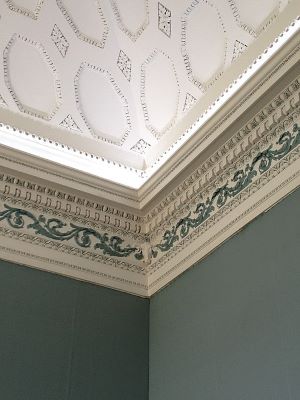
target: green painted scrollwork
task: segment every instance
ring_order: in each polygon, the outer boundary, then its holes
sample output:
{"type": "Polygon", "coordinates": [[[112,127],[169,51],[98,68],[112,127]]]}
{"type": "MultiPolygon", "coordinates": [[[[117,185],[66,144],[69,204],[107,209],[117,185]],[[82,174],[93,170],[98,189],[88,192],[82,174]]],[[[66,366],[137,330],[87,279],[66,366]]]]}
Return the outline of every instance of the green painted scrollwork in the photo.
{"type": "Polygon", "coordinates": [[[17,208],[13,208],[5,204],[4,203],[5,210],[0,212],[0,221],[7,221],[10,226],[15,229],[19,229],[24,228],[29,229],[33,229],[36,234],[58,241],[69,241],[73,239],[77,245],[83,248],[89,248],[100,249],[103,254],[118,257],[127,257],[132,253],[137,260],[143,260],[143,255],[142,250],[136,247],[126,246],[122,246],[124,241],[119,236],[113,236],[109,237],[106,233],[102,234],[93,229],[77,226],[71,223],[66,230],[67,224],[56,218],[51,218],[47,219],[42,215],[36,216],[27,210],[17,208]]]}
{"type": "Polygon", "coordinates": [[[185,217],[181,219],[169,230],[165,231],[161,242],[152,247],[152,256],[157,258],[158,251],[165,252],[172,248],[175,243],[189,234],[191,230],[200,226],[204,221],[208,219],[215,210],[220,208],[226,204],[229,199],[235,196],[252,183],[254,177],[263,174],[270,168],[274,161],[280,160],[300,144],[300,129],[296,123],[291,134],[288,130],[282,134],[276,144],[281,147],[274,149],[272,144],[265,150],[257,154],[253,159],[251,163],[246,165],[245,168],[236,172],[230,182],[219,188],[204,202],[198,203],[192,217],[192,211],[185,217]]]}

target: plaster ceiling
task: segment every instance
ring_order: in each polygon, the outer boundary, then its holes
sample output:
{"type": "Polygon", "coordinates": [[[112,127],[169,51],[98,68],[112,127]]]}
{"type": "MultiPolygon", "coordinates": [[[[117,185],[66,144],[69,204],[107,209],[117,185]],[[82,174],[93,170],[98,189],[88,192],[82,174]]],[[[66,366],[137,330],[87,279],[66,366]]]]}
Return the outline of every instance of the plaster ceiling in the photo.
{"type": "MultiPolygon", "coordinates": [[[[164,0],[160,2],[152,0],[0,0],[0,46],[3,56],[0,68],[0,108],[2,121],[37,134],[47,148],[47,152],[58,144],[78,154],[78,168],[84,170],[85,163],[83,156],[92,157],[94,163],[85,170],[92,173],[99,167],[96,162],[105,161],[106,169],[101,166],[102,177],[130,186],[128,167],[142,178],[144,172],[158,156],[168,152],[174,143],[182,137],[185,127],[193,123],[206,98],[221,94],[216,87],[222,80],[226,71],[234,68],[240,57],[276,20],[288,4],[288,0],[214,0],[164,0]],[[120,171],[126,167],[127,182],[120,171]]],[[[29,152],[36,147],[37,156],[43,153],[33,139],[26,147],[29,152]]],[[[54,160],[65,164],[69,156],[65,153],[54,160]]]]}

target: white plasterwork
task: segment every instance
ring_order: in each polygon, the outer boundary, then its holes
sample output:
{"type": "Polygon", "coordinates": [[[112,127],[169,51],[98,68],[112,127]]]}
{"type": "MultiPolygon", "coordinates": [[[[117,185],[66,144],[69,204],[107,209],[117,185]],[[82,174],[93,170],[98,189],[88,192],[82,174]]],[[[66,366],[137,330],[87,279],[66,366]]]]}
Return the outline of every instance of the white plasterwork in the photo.
{"type": "MultiPolygon", "coordinates": [[[[138,206],[129,208],[120,202],[113,204],[102,198],[68,188],[62,190],[61,186],[32,177],[31,181],[23,177],[17,166],[14,176],[11,169],[4,173],[9,165],[2,164],[0,176],[0,226],[2,258],[25,265],[110,287],[144,297],[149,297],[208,254],[257,216],[267,210],[300,185],[300,143],[294,140],[298,132],[294,127],[297,123],[300,127],[300,80],[299,73],[293,64],[288,64],[300,51],[298,46],[281,61],[286,74],[280,78],[288,83],[280,90],[276,89],[276,80],[272,87],[274,94],[267,103],[262,93],[255,101],[262,105],[255,114],[230,135],[226,141],[206,158],[199,155],[198,168],[186,176],[179,177],[180,184],[161,194],[152,207],[139,210],[138,206]],[[287,132],[293,135],[292,147],[270,165],[266,170],[256,174],[252,181],[202,223],[190,231],[188,235],[178,240],[165,252],[160,252],[157,257],[153,257],[153,249],[160,242],[165,231],[192,212],[199,201],[211,197],[215,190],[231,180],[237,170],[243,170],[259,154],[267,149],[280,149],[284,142],[277,141],[287,132]],[[118,237],[123,240],[116,246],[110,238],[118,237]],[[96,247],[105,236],[105,247],[96,247]],[[111,249],[116,255],[108,254],[105,249],[111,249]],[[122,251],[129,251],[128,256],[122,256],[122,251]],[[57,231],[63,235],[60,240],[57,231]]],[[[262,90],[267,84],[267,80],[262,83],[262,90]]],[[[242,111],[247,115],[247,108],[242,111]]]]}
{"type": "MultiPolygon", "coordinates": [[[[58,148],[56,140],[50,141],[46,139],[47,145],[47,152],[40,152],[39,154],[58,163],[72,168],[81,170],[120,184],[124,183],[128,187],[134,189],[140,189],[154,176],[158,173],[169,160],[175,160],[181,148],[188,147],[188,143],[190,139],[197,136],[205,124],[213,118],[225,105],[231,101],[246,83],[252,79],[283,47],[291,40],[299,35],[300,25],[300,20],[298,17],[290,26],[285,29],[265,51],[258,56],[246,70],[223,91],[221,95],[195,118],[194,117],[198,111],[197,107],[193,107],[191,113],[187,113],[186,120],[182,120],[174,127],[175,131],[171,129],[160,141],[156,146],[152,146],[151,150],[147,150],[144,160],[144,167],[132,168],[132,164],[128,169],[125,162],[120,162],[110,161],[110,157],[98,157],[91,153],[73,150],[67,154],[70,146],[64,145],[64,151],[61,151],[62,147],[58,148]],[[161,146],[168,148],[161,154],[161,146]],[[126,179],[124,179],[123,171],[126,171],[126,179]],[[102,167],[98,169],[99,159],[102,167]],[[191,125],[189,121],[193,121],[191,125]],[[95,166],[93,164],[96,159],[95,166]],[[177,134],[181,131],[180,135],[177,134]]],[[[30,148],[35,149],[35,143],[31,144],[31,134],[26,137],[27,146],[23,140],[22,145],[24,144],[27,152],[31,152],[30,148]]],[[[129,134],[130,129],[127,128],[121,140],[122,143],[129,134]]],[[[129,117],[126,104],[124,104],[126,117],[127,122],[129,117]]],[[[16,145],[21,151],[21,146],[17,141],[11,144],[16,145]]],[[[115,141],[112,139],[104,139],[111,143],[115,141]]],[[[173,119],[165,129],[169,129],[173,119]]],[[[124,98],[123,93],[119,92],[123,100],[124,98]]],[[[79,97],[77,103],[79,105],[79,97]]],[[[36,154],[33,149],[33,154],[36,154]]]]}

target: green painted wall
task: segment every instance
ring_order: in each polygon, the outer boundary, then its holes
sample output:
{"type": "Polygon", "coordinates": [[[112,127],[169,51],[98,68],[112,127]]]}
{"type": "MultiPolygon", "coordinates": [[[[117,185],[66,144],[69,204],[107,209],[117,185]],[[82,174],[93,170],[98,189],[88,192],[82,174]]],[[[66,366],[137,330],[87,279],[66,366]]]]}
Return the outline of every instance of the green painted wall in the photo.
{"type": "Polygon", "coordinates": [[[146,400],[148,396],[148,343],[149,301],[133,296],[66,278],[1,261],[0,266],[0,399],[9,400],[146,400]]]}
{"type": "Polygon", "coordinates": [[[299,400],[300,393],[300,189],[264,215],[258,218],[208,257],[153,297],[150,302],[150,381],[148,382],[149,301],[133,296],[40,271],[0,261],[0,398],[6,400],[148,400],[148,383],[150,390],[150,400],[299,400]]]}
{"type": "Polygon", "coordinates": [[[244,230],[225,243],[208,257],[152,298],[150,305],[150,400],[300,400],[300,189],[247,226],[244,230]]]}

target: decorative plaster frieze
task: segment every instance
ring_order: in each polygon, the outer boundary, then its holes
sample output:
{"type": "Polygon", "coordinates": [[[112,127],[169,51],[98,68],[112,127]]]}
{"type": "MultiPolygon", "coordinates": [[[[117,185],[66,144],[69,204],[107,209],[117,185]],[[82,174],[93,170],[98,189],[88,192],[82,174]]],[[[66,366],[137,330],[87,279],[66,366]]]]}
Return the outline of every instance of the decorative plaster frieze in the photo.
{"type": "Polygon", "coordinates": [[[107,233],[103,233],[91,228],[76,225],[72,223],[68,224],[60,219],[56,218],[48,218],[41,214],[35,214],[25,209],[12,207],[4,203],[0,215],[0,221],[5,221],[12,229],[24,229],[29,232],[33,230],[34,234],[40,236],[56,241],[63,242],[73,242],[78,246],[85,249],[99,250],[104,255],[127,258],[132,254],[138,260],[143,260],[143,255],[141,248],[132,247],[131,245],[124,245],[124,240],[118,236],[113,236],[109,237],[107,233]]]}
{"type": "MultiPolygon", "coordinates": [[[[224,241],[236,233],[245,225],[262,213],[266,211],[288,194],[300,186],[300,167],[298,162],[297,170],[294,174],[291,167],[287,178],[274,184],[267,194],[261,197],[257,201],[251,202],[235,217],[234,216],[220,228],[213,231],[208,231],[212,221],[203,224],[200,229],[196,229],[193,236],[188,239],[183,239],[178,248],[170,254],[159,260],[159,266],[152,264],[152,270],[148,272],[148,296],[152,295],[188,268],[206,256],[224,241]],[[205,235],[207,237],[199,243],[199,237],[205,235]],[[183,253],[184,255],[179,262],[178,255],[183,253]],[[193,242],[198,244],[192,248],[194,249],[189,248],[193,242]],[[163,268],[163,271],[158,271],[163,268]]],[[[245,193],[242,200],[248,201],[246,194],[254,194],[266,184],[269,182],[265,179],[262,185],[252,187],[245,193]]],[[[287,162],[283,161],[280,165],[270,171],[273,175],[272,178],[276,177],[280,172],[284,174],[284,168],[279,169],[282,165],[287,166],[287,162]]],[[[231,211],[240,206],[241,195],[236,201],[231,203],[231,211]]]]}
{"type": "Polygon", "coordinates": [[[300,79],[297,75],[296,64],[288,63],[291,58],[297,56],[300,46],[291,48],[289,55],[261,80],[256,80],[243,98],[221,118],[216,118],[199,139],[199,143],[218,128],[228,138],[207,147],[204,153],[199,153],[194,160],[199,162],[193,171],[176,175],[176,180],[156,198],[152,199],[152,208],[146,211],[138,208],[139,194],[137,190],[137,209],[130,214],[120,202],[109,203],[101,198],[90,197],[76,187],[74,192],[46,182],[22,177],[21,166],[12,175],[8,157],[0,172],[0,234],[2,238],[0,249],[3,258],[126,291],[143,296],[149,296],[205,256],[258,215],[300,185],[300,79]],[[285,74],[280,75],[287,86],[280,93],[274,79],[269,87],[269,81],[280,68],[285,69],[285,74]],[[257,113],[245,106],[245,101],[253,96],[257,113]],[[242,122],[227,121],[237,109],[242,122]],[[263,93],[270,99],[274,89],[273,99],[267,102],[263,93]]]}
{"type": "Polygon", "coordinates": [[[227,180],[232,172],[234,164],[244,152],[256,146],[265,137],[272,139],[272,134],[269,138],[270,133],[274,134],[275,127],[282,130],[283,123],[289,114],[294,115],[295,110],[299,110],[300,102],[299,98],[300,92],[300,79],[297,78],[275,98],[270,102],[261,110],[245,125],[237,132],[192,173],[154,208],[145,216],[146,226],[146,231],[156,232],[156,230],[163,230],[169,223],[170,219],[180,219],[187,211],[191,203],[198,197],[200,189],[204,194],[204,196],[208,196],[209,192],[216,190],[218,185],[227,180]],[[220,173],[225,174],[224,178],[220,180],[220,173]]]}
{"type": "Polygon", "coordinates": [[[201,201],[189,213],[179,220],[172,226],[163,233],[162,240],[158,243],[152,246],[152,256],[156,258],[159,252],[163,253],[168,251],[174,247],[177,242],[186,237],[196,228],[203,224],[209,218],[219,209],[223,208],[229,201],[249,186],[260,176],[267,172],[272,167],[274,163],[281,160],[296,149],[300,144],[300,127],[295,123],[292,132],[287,131],[280,135],[279,139],[275,143],[268,146],[265,150],[257,152],[254,156],[251,161],[246,164],[242,169],[235,170],[235,172],[225,184],[219,187],[207,198],[200,194],[201,201]]]}
{"type": "MultiPolygon", "coordinates": [[[[144,235],[134,234],[122,229],[110,227],[80,216],[38,203],[34,203],[33,199],[25,200],[17,196],[8,195],[6,189],[6,193],[0,194],[0,222],[1,248],[6,249],[1,253],[1,257],[16,262],[39,268],[95,283],[101,284],[144,296],[147,296],[146,283],[146,266],[149,260],[143,256],[145,245],[144,235]],[[48,258],[41,259],[46,253],[48,258]],[[130,243],[135,243],[134,247],[130,243]]],[[[12,182],[15,178],[6,176],[6,183],[12,182]]],[[[19,179],[16,183],[22,186],[23,182],[19,179]]]]}
{"type": "MultiPolygon", "coordinates": [[[[117,236],[122,234],[119,229],[111,234],[107,229],[101,232],[97,229],[97,225],[81,218],[27,201],[2,194],[0,196],[0,226],[2,234],[18,240],[25,241],[29,246],[32,245],[53,250],[57,252],[58,258],[60,252],[92,261],[99,262],[106,266],[139,274],[145,274],[145,263],[142,249],[144,245],[141,240],[135,235],[135,244],[140,243],[140,246],[136,248],[130,245],[132,238],[123,231],[123,237],[117,236]]],[[[84,261],[78,261],[80,264],[84,261]]]]}
{"type": "Polygon", "coordinates": [[[225,239],[242,227],[241,221],[251,214],[253,215],[244,224],[253,218],[272,205],[291,190],[300,186],[300,113],[298,109],[292,116],[284,122],[283,126],[276,130],[277,135],[270,135],[273,139],[273,144],[269,144],[264,151],[260,152],[256,161],[257,173],[252,175],[254,164],[249,165],[250,154],[243,161],[245,171],[235,172],[237,193],[232,200],[222,197],[222,191],[214,192],[208,200],[216,193],[215,199],[216,203],[214,209],[209,210],[208,215],[202,214],[203,220],[195,218],[196,226],[189,226],[188,219],[181,218],[178,222],[179,226],[174,232],[179,228],[177,237],[170,234],[169,238],[174,240],[168,251],[155,255],[159,258],[148,266],[149,286],[149,294],[153,293],[153,289],[158,290],[161,286],[160,282],[167,283],[166,279],[170,279],[179,274],[174,271],[182,271],[192,264],[192,259],[197,260],[197,255],[205,256],[220,243],[221,238],[225,239]],[[278,191],[282,191],[277,200],[270,201],[271,197],[275,195],[278,191]],[[241,174],[247,170],[244,181],[241,174]],[[237,188],[240,182],[242,187],[237,188]],[[217,203],[220,198],[222,203],[217,203]],[[150,278],[154,273],[154,279],[150,278]],[[183,230],[179,232],[182,225],[183,230]],[[283,128],[287,129],[282,133],[283,128]],[[293,123],[298,120],[298,124],[293,123]]]}
{"type": "Polygon", "coordinates": [[[65,220],[71,218],[76,218],[76,223],[83,225],[90,224],[94,229],[104,231],[111,235],[124,235],[135,241],[140,241],[144,240],[142,223],[143,223],[142,217],[132,212],[124,211],[121,207],[117,208],[106,202],[98,202],[89,198],[83,194],[81,196],[52,186],[39,183],[6,173],[1,170],[0,177],[0,192],[7,196],[26,201],[33,204],[54,210],[56,217],[65,220]]]}
{"type": "MultiPolygon", "coordinates": [[[[163,234],[161,242],[156,242],[157,236],[146,235],[126,235],[126,231],[117,230],[119,237],[115,234],[112,228],[100,230],[100,225],[81,217],[62,210],[43,206],[40,202],[34,203],[32,198],[22,199],[19,191],[24,189],[33,190],[48,196],[55,195],[39,185],[29,186],[28,182],[12,176],[1,174],[0,179],[2,191],[0,198],[0,234],[3,238],[3,258],[8,252],[8,259],[19,262],[19,257],[23,256],[21,263],[31,264],[29,260],[41,260],[38,249],[44,249],[58,256],[47,257],[46,269],[57,268],[59,273],[64,273],[62,267],[68,266],[69,275],[78,278],[108,285],[140,295],[150,295],[187,267],[190,261],[199,254],[208,254],[214,243],[229,234],[236,225],[251,212],[262,205],[276,192],[297,178],[300,185],[300,164],[295,165],[300,158],[300,113],[299,102],[293,104],[293,112],[285,108],[286,116],[269,131],[251,144],[247,149],[241,146],[235,162],[227,171],[218,170],[213,184],[203,192],[198,187],[197,198],[189,200],[189,214],[174,222],[175,216],[169,222],[169,230],[163,234]],[[259,197],[260,192],[265,193],[268,183],[276,182],[263,197],[259,197]],[[110,275],[115,282],[123,282],[123,284],[109,284],[105,279],[110,275]],[[86,268],[86,260],[99,266],[99,268],[86,268]],[[21,251],[17,243],[26,243],[26,254],[21,251]],[[281,177],[286,170],[292,171],[282,181],[281,177]],[[66,255],[74,260],[64,265],[66,255]],[[214,189],[219,182],[223,183],[218,189],[214,189]],[[141,284],[141,275],[145,281],[141,284]],[[15,245],[6,246],[7,242],[15,245]]],[[[272,102],[275,108],[284,109],[284,101],[278,102],[280,95],[272,102]]],[[[233,147],[236,151],[239,141],[233,147]]],[[[59,199],[64,195],[56,193],[59,199]]],[[[291,94],[288,98],[291,105],[291,94]]],[[[252,129],[257,129],[257,124],[252,129]]]]}

